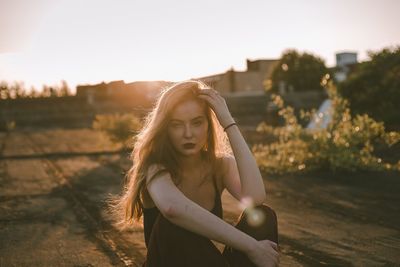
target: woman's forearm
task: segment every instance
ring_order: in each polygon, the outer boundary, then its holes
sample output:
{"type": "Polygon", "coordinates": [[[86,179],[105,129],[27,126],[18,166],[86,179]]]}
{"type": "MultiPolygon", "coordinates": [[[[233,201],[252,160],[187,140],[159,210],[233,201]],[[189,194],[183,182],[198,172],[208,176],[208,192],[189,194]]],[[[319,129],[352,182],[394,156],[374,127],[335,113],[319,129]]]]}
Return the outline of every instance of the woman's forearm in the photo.
{"type": "Polygon", "coordinates": [[[256,239],[239,230],[200,206],[196,203],[188,199],[175,204],[173,210],[165,217],[171,222],[183,228],[212,240],[217,241],[241,251],[245,253],[252,250],[252,249],[257,243],[256,239]]]}
{"type": "Polygon", "coordinates": [[[264,202],[266,198],[266,194],[262,176],[260,172],[254,157],[250,150],[241,133],[237,125],[229,127],[226,131],[237,163],[241,183],[242,191],[243,196],[247,196],[251,197],[256,204],[260,204],[264,202]]]}
{"type": "MultiPolygon", "coordinates": [[[[261,204],[266,200],[266,195],[262,177],[255,160],[249,148],[239,130],[236,124],[227,128],[226,131],[234,154],[237,162],[241,185],[241,190],[242,196],[246,196],[251,197],[256,204],[261,204]]],[[[216,115],[222,127],[227,127],[234,121],[227,106],[225,99],[212,88],[208,88],[206,89],[200,90],[198,97],[205,100],[209,103],[216,115]]]]}

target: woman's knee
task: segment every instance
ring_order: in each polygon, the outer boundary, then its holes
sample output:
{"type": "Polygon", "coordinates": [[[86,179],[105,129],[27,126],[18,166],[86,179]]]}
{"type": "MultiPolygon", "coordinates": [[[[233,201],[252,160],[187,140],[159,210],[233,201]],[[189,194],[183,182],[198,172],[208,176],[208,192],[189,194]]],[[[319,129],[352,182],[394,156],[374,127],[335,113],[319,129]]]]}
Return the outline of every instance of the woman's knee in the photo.
{"type": "Polygon", "coordinates": [[[277,221],[277,217],[276,213],[272,208],[265,204],[261,204],[259,205],[254,206],[250,207],[247,207],[242,213],[240,217],[240,219],[244,219],[251,225],[257,226],[257,225],[265,223],[270,223],[275,222],[277,221]]]}
{"type": "Polygon", "coordinates": [[[254,208],[262,212],[265,216],[265,217],[271,221],[277,221],[277,217],[276,213],[272,208],[265,204],[261,204],[254,207],[254,208]]]}
{"type": "Polygon", "coordinates": [[[277,217],[276,213],[272,208],[265,204],[261,204],[253,207],[249,207],[245,209],[242,213],[236,226],[237,228],[250,235],[258,240],[268,239],[277,243],[278,241],[278,236],[277,217]]]}

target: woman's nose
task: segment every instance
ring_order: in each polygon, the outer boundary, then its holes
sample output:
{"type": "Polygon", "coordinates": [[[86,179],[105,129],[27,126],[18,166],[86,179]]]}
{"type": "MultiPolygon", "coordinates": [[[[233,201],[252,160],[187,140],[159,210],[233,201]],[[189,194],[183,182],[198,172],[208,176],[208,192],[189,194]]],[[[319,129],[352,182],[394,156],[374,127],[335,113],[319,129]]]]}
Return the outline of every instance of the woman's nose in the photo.
{"type": "Polygon", "coordinates": [[[192,135],[192,130],[190,125],[187,125],[185,126],[184,137],[191,137],[192,135]]]}

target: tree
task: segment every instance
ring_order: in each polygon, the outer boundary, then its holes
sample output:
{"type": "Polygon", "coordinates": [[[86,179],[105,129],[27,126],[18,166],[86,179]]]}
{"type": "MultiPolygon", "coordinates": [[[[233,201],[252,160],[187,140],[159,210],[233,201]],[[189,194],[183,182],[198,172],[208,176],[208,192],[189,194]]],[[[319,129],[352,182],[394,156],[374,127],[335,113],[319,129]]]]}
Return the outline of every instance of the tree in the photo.
{"type": "Polygon", "coordinates": [[[52,91],[51,93],[51,88],[49,86],[45,85],[42,86],[42,90],[40,96],[41,97],[51,97],[52,91]]]}
{"type": "Polygon", "coordinates": [[[339,85],[339,90],[343,97],[347,98],[350,102],[352,113],[357,114],[365,113],[377,120],[382,121],[390,128],[397,125],[399,127],[400,110],[399,106],[400,100],[400,45],[396,48],[384,48],[383,50],[376,52],[369,51],[368,54],[371,60],[358,64],[354,71],[349,74],[348,78],[339,85]]]}
{"type": "Polygon", "coordinates": [[[4,81],[1,81],[0,84],[0,99],[5,99],[10,98],[10,92],[8,83],[4,81]]]}
{"type": "Polygon", "coordinates": [[[62,97],[63,96],[71,96],[72,94],[69,87],[68,86],[67,82],[64,80],[61,81],[61,86],[58,91],[58,96],[62,97]]]}
{"type": "Polygon", "coordinates": [[[308,53],[299,53],[295,50],[288,50],[284,52],[274,70],[273,69],[271,80],[267,84],[267,89],[271,89],[274,92],[278,92],[283,93],[287,91],[308,91],[312,90],[321,92],[324,90],[320,83],[323,77],[329,72],[325,65],[324,60],[318,57],[308,53]]]}
{"type": "Polygon", "coordinates": [[[56,85],[52,86],[44,85],[43,86],[41,91],[37,91],[32,85],[29,92],[26,90],[23,82],[16,81],[12,83],[9,83],[5,81],[0,81],[0,99],[5,99],[28,98],[52,97],[72,96],[72,93],[66,81],[62,80],[60,86],[56,85]]]}
{"type": "Polygon", "coordinates": [[[25,89],[24,87],[24,83],[22,82],[17,82],[17,81],[12,84],[7,84],[7,82],[2,82],[1,89],[1,98],[4,99],[10,98],[11,99],[22,98],[26,97],[27,94],[25,89]]]}
{"type": "Polygon", "coordinates": [[[10,88],[12,89],[14,94],[14,98],[22,98],[26,97],[27,94],[25,89],[24,84],[23,82],[14,82],[14,85],[10,88]]]}
{"type": "Polygon", "coordinates": [[[38,92],[34,86],[31,86],[30,92],[28,93],[28,97],[31,98],[36,98],[40,97],[40,92],[38,92]]]}

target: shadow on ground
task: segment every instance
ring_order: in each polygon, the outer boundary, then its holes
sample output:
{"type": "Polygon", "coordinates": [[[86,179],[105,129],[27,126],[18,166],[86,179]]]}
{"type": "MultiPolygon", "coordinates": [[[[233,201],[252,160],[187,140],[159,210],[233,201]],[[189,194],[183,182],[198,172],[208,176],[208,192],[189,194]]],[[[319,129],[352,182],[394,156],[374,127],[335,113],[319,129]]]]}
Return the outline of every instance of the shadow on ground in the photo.
{"type": "MultiPolygon", "coordinates": [[[[0,161],[0,266],[141,266],[146,252],[142,228],[139,224],[128,231],[120,232],[113,228],[105,212],[105,199],[110,194],[117,194],[121,190],[124,173],[130,166],[127,153],[103,153],[93,150],[88,154],[78,152],[70,153],[47,147],[38,141],[45,139],[22,132],[19,138],[3,139],[3,152],[8,151],[0,161]],[[10,149],[17,140],[19,145],[18,153],[14,153],[10,149]],[[54,153],[49,157],[34,157],[45,153],[54,153]],[[19,153],[28,156],[18,157],[19,153]]],[[[398,173],[378,173],[367,172],[352,174],[346,173],[275,177],[265,175],[264,179],[268,196],[267,204],[274,208],[278,215],[282,266],[397,266],[400,262],[400,194],[400,178],[398,173]]],[[[223,197],[224,219],[233,225],[241,211],[237,201],[224,191],[223,197]]],[[[224,246],[215,243],[220,250],[224,246]]]]}

